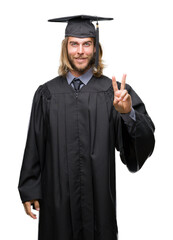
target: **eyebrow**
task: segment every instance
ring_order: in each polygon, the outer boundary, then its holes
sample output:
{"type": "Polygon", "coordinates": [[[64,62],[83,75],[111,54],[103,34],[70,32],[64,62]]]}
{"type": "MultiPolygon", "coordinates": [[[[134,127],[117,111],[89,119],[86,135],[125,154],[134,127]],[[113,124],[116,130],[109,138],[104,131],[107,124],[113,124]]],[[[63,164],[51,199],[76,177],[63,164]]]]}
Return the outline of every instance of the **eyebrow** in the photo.
{"type": "MultiPolygon", "coordinates": [[[[89,43],[93,43],[91,42],[93,41],[89,40],[84,42],[81,44],[89,43]]],[[[78,41],[71,41],[68,43],[77,43],[78,45],[78,41]]]]}

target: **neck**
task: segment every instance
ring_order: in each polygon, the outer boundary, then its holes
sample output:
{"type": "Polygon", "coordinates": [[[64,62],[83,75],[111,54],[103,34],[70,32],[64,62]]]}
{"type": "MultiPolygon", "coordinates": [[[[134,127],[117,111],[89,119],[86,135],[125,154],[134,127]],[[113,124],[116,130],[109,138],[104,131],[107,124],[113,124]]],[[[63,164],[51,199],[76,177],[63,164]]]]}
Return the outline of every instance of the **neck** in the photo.
{"type": "Polygon", "coordinates": [[[78,77],[79,77],[87,72],[90,68],[89,66],[87,69],[83,71],[71,70],[70,71],[73,76],[78,77]]]}

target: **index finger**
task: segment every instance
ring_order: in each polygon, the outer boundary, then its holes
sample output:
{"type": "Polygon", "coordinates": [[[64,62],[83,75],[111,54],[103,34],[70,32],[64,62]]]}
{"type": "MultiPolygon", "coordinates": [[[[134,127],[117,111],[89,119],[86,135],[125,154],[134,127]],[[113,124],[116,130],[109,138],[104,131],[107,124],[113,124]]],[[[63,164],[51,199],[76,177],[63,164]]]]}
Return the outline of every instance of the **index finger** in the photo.
{"type": "Polygon", "coordinates": [[[112,79],[112,83],[114,91],[115,93],[118,89],[118,87],[115,76],[113,76],[112,79]]]}
{"type": "Polygon", "coordinates": [[[120,90],[124,90],[125,89],[126,79],[126,74],[123,74],[121,85],[121,86],[120,90]]]}

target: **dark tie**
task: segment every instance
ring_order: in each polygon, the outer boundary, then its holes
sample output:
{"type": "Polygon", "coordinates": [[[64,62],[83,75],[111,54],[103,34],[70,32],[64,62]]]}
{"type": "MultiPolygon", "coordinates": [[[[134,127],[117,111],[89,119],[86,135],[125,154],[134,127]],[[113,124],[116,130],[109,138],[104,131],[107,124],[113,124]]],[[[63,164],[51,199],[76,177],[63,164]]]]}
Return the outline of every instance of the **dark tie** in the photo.
{"type": "Polygon", "coordinates": [[[81,86],[82,82],[80,79],[76,78],[74,78],[73,81],[72,81],[75,89],[77,92],[80,88],[80,84],[81,86]]]}

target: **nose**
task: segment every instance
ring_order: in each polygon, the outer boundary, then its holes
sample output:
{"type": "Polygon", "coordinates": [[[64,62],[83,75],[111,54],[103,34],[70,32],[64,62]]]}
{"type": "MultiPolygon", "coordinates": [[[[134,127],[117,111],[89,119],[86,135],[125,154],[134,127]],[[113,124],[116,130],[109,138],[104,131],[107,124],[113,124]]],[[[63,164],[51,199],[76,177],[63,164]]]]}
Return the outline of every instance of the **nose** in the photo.
{"type": "Polygon", "coordinates": [[[78,54],[83,54],[83,48],[82,44],[79,44],[78,49],[78,54]]]}

